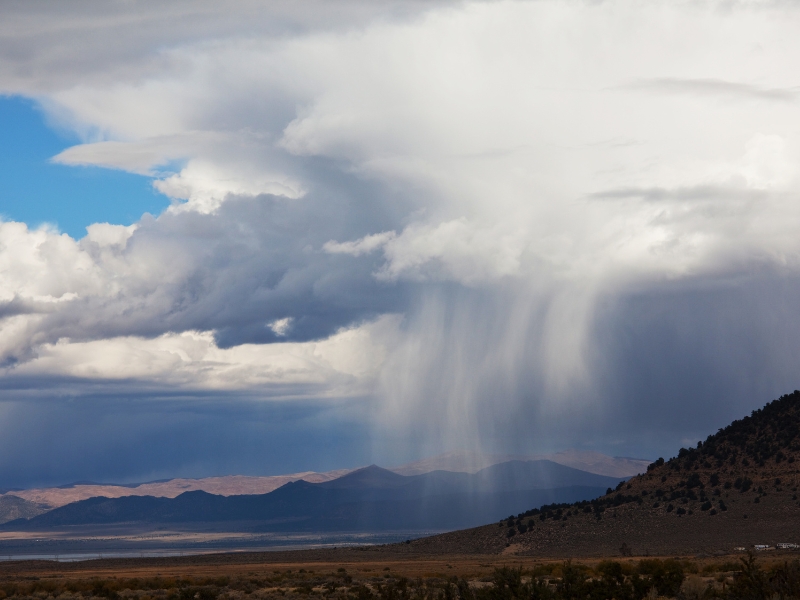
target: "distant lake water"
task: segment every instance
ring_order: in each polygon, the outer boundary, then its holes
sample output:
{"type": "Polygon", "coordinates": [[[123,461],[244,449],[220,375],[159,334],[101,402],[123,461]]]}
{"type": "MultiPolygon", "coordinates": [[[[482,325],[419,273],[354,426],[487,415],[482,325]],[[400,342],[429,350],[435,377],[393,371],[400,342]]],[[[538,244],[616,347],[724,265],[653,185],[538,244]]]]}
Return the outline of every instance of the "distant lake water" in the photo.
{"type": "Polygon", "coordinates": [[[166,534],[163,538],[144,536],[136,540],[135,536],[79,537],[44,537],[33,539],[0,539],[0,561],[41,560],[72,562],[112,558],[171,557],[221,553],[253,552],[358,546],[396,543],[436,534],[441,531],[396,531],[398,532],[316,534],[302,533],[238,535],[234,537],[223,537],[213,536],[209,539],[182,540],[178,541],[166,534]]]}

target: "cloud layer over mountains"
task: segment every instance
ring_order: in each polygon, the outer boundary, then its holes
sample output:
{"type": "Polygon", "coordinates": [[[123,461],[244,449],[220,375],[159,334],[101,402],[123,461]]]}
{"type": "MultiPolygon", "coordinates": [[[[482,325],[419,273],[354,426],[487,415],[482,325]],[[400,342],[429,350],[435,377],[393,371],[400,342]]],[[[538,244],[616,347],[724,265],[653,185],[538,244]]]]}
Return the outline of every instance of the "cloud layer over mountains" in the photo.
{"type": "MultiPolygon", "coordinates": [[[[273,446],[248,441],[251,457],[238,463],[233,450],[221,463],[203,450],[157,468],[153,457],[115,468],[112,457],[126,455],[192,402],[204,425],[180,427],[173,445],[218,427],[236,441],[252,403],[272,403],[265,418],[289,440],[299,430],[309,462],[286,469],[345,467],[349,464],[313,464],[313,456],[341,449],[341,456],[406,457],[469,446],[490,451],[525,452],[593,442],[600,449],[650,456],[702,435],[798,385],[800,268],[800,82],[798,76],[800,8],[781,2],[612,2],[326,2],[114,4],[7,4],[0,27],[0,92],[36,99],[52,125],[79,134],[84,141],[52,159],[75,168],[90,165],[146,174],[173,203],[162,215],[145,215],[133,225],[92,223],[83,239],[7,221],[0,223],[0,361],[3,369],[0,431],[31,427],[55,410],[73,431],[91,427],[96,440],[87,452],[110,457],[89,476],[137,479],[166,467],[175,476],[278,467],[273,446]],[[315,437],[294,411],[326,411],[326,433],[315,437]],[[133,425],[114,409],[123,399],[150,416],[133,425]],[[133,442],[120,446],[118,437],[131,426],[133,442]]],[[[31,440],[29,467],[36,473],[47,461],[31,440]]],[[[0,458],[0,475],[11,477],[11,463],[0,458]]]]}

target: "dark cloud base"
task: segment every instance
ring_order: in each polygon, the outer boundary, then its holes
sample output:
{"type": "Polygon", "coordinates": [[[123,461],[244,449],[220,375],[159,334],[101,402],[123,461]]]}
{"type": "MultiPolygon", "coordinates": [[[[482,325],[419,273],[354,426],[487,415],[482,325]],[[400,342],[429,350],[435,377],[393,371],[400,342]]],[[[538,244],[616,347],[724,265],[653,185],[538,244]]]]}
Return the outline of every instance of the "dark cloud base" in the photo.
{"type": "MultiPolygon", "coordinates": [[[[225,474],[271,474],[350,467],[375,461],[390,466],[428,453],[460,448],[519,453],[574,447],[643,458],[673,455],[679,447],[700,439],[784,393],[800,388],[800,322],[795,318],[800,301],[800,279],[770,273],[744,280],[721,280],[601,299],[596,308],[589,359],[592,375],[590,386],[554,399],[543,384],[536,342],[541,336],[540,319],[530,319],[524,344],[513,364],[495,370],[480,368],[483,360],[505,342],[501,325],[508,316],[513,296],[444,286],[437,291],[444,316],[434,325],[420,316],[421,306],[413,302],[403,328],[406,335],[426,326],[429,344],[413,371],[396,375],[420,378],[416,389],[425,402],[410,404],[407,425],[377,426],[372,418],[383,399],[259,401],[236,394],[134,389],[132,382],[97,382],[92,386],[76,380],[5,381],[0,404],[0,487],[62,484],[79,480],[130,482],[181,476],[197,477],[225,474]],[[455,363],[471,367],[475,398],[470,428],[457,435],[443,435],[457,425],[449,420],[443,393],[464,370],[456,370],[455,363]]],[[[313,396],[314,390],[283,390],[297,397],[313,396]]]]}
{"type": "Polygon", "coordinates": [[[232,400],[154,401],[141,398],[119,399],[85,399],[52,399],[0,403],[3,424],[0,439],[0,481],[3,488],[23,488],[83,481],[130,483],[177,477],[202,477],[231,474],[264,475],[359,466],[368,463],[369,433],[363,424],[351,418],[347,402],[338,401],[335,407],[321,403],[270,403],[232,400]]]}

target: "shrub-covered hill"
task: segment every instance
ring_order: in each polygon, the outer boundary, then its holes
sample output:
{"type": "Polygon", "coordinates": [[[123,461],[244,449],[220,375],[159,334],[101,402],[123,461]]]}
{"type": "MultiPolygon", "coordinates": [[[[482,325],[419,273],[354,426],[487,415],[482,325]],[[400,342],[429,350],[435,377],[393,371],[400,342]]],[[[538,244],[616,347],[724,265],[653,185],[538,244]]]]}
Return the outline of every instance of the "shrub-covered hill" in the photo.
{"type": "Polygon", "coordinates": [[[408,548],[417,551],[501,552],[550,556],[580,556],[634,554],[726,553],[757,544],[800,543],[800,502],[797,497],[800,471],[800,390],[784,396],[710,436],[694,448],[682,448],[677,456],[668,460],[658,459],[643,473],[621,484],[595,500],[539,507],[488,526],[413,541],[408,548]]]}
{"type": "MultiPolygon", "coordinates": [[[[778,399],[755,411],[748,417],[735,421],[717,433],[708,437],[705,442],[699,442],[696,449],[680,449],[678,456],[665,463],[673,470],[721,469],[725,466],[751,468],[761,474],[766,473],[773,465],[777,467],[784,461],[791,466],[800,456],[800,390],[778,399]]],[[[666,464],[660,459],[648,467],[649,471],[666,464]]]]}

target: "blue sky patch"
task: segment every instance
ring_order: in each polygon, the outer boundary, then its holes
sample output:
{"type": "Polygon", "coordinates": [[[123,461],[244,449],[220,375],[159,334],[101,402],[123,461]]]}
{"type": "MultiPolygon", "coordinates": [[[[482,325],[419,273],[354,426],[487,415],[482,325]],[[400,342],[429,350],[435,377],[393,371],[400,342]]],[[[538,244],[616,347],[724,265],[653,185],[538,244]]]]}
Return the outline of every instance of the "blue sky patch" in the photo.
{"type": "Polygon", "coordinates": [[[143,213],[160,214],[169,204],[169,199],[154,190],[149,177],[104,168],[53,164],[49,160],[58,153],[81,141],[48,126],[44,115],[33,101],[18,97],[0,97],[0,216],[4,220],[23,221],[33,228],[45,223],[53,224],[77,240],[86,234],[86,226],[98,222],[129,225],[139,220],[143,213]]]}

